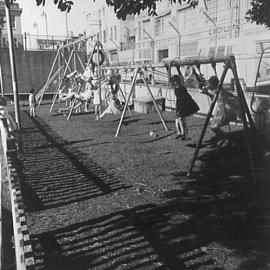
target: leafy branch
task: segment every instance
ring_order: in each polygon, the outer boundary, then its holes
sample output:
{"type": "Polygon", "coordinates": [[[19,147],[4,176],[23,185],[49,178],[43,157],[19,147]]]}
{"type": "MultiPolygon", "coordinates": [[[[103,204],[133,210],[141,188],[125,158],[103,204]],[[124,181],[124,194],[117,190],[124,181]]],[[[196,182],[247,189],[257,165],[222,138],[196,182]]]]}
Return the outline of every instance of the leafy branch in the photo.
{"type": "Polygon", "coordinates": [[[247,14],[246,19],[251,22],[254,22],[259,25],[264,25],[268,28],[270,28],[270,1],[268,0],[252,0],[251,3],[251,7],[248,11],[247,14]]]}
{"type": "MultiPolygon", "coordinates": [[[[70,11],[73,4],[73,1],[67,0],[53,0],[55,5],[57,5],[57,6],[61,11],[65,11],[69,12],[70,11]]],[[[46,0],[36,0],[36,3],[39,7],[39,5],[43,5],[44,7],[46,0]]]]}
{"type": "MultiPolygon", "coordinates": [[[[117,17],[117,18],[125,20],[127,15],[130,14],[140,14],[140,12],[147,9],[148,11],[148,15],[156,15],[156,3],[159,1],[163,1],[161,0],[124,0],[126,1],[120,0],[106,0],[107,5],[110,6],[114,7],[114,12],[116,13],[117,17]]],[[[54,2],[61,11],[70,11],[73,4],[73,2],[69,0],[53,0],[54,2]]],[[[166,0],[172,3],[187,4],[193,7],[197,6],[199,0],[166,0]]],[[[37,5],[45,5],[46,0],[36,0],[37,5]]]]}

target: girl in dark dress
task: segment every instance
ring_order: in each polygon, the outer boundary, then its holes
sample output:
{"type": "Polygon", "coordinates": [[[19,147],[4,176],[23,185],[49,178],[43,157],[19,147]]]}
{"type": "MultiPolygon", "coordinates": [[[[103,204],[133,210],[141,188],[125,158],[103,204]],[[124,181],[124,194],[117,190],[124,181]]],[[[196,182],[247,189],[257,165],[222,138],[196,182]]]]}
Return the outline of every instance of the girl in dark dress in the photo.
{"type": "Polygon", "coordinates": [[[176,138],[180,138],[183,140],[187,140],[188,138],[188,130],[186,121],[186,117],[191,115],[195,113],[199,110],[199,106],[197,104],[188,93],[186,88],[181,81],[180,77],[178,75],[174,75],[171,79],[171,83],[174,88],[174,92],[176,97],[176,116],[175,123],[177,134],[176,138]]]}

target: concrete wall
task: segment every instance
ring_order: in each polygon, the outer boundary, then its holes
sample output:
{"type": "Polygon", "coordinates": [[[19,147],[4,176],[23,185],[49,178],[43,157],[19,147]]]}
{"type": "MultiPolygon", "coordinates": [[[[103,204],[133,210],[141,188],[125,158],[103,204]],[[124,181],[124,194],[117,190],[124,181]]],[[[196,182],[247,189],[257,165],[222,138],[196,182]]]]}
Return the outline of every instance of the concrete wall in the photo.
{"type": "MultiPolygon", "coordinates": [[[[173,89],[165,86],[153,86],[149,85],[152,92],[154,96],[161,96],[165,97],[165,110],[175,110],[175,101],[176,101],[173,89]]],[[[211,102],[210,98],[206,95],[199,92],[198,89],[192,88],[188,88],[188,92],[197,103],[200,108],[199,113],[203,114],[207,114],[210,106],[211,102]]],[[[146,86],[142,84],[135,85],[135,90],[133,95],[129,103],[131,106],[132,102],[132,98],[140,98],[145,97],[150,95],[148,91],[146,86]]],[[[125,83],[127,84],[121,84],[121,88],[127,99],[132,84],[125,83]]],[[[252,93],[244,93],[249,109],[251,105],[252,93]]],[[[270,103],[269,95],[256,95],[259,99],[267,102],[268,105],[270,103]]],[[[269,106],[266,110],[266,120],[268,120],[270,116],[270,111],[269,106]]],[[[123,98],[119,94],[120,99],[123,101],[123,98]]]]}
{"type": "MultiPolygon", "coordinates": [[[[53,62],[56,52],[54,51],[24,51],[19,49],[15,51],[16,67],[17,73],[18,85],[18,89],[19,93],[28,92],[30,88],[38,89],[43,85],[47,78],[53,62]]],[[[6,48],[0,48],[0,61],[2,69],[3,79],[4,93],[12,93],[12,82],[10,65],[9,50],[6,48]]]]}
{"type": "MultiPolygon", "coordinates": [[[[15,51],[16,67],[17,71],[18,89],[19,93],[23,93],[28,92],[32,87],[36,90],[40,89],[46,81],[48,77],[51,68],[56,55],[56,51],[25,51],[21,49],[16,49],[15,51]]],[[[12,93],[12,82],[10,65],[9,50],[6,48],[0,48],[0,61],[2,68],[4,91],[4,93],[12,93]]],[[[54,92],[55,88],[57,85],[57,78],[54,83],[50,85],[49,92],[54,92]]],[[[77,59],[76,68],[79,72],[83,72],[81,66],[77,59]]],[[[80,56],[83,65],[85,60],[83,55],[81,53],[80,56]]],[[[72,64],[69,64],[73,72],[74,69],[74,63],[72,60],[72,64]]],[[[65,54],[65,58],[68,59],[70,53],[66,52],[65,54]]],[[[56,64],[54,71],[58,68],[58,64],[56,64]]]]}

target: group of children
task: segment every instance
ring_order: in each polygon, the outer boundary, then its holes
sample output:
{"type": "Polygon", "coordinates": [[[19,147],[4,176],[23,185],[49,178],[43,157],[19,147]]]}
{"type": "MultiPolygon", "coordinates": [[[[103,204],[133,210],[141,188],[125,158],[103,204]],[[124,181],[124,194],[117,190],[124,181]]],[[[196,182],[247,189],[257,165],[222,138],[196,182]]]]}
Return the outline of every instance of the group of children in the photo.
{"type": "MultiPolygon", "coordinates": [[[[101,78],[96,70],[92,70],[87,77],[82,75],[74,79],[79,79],[79,81],[74,81],[71,77],[69,78],[65,77],[66,86],[59,90],[59,97],[63,100],[71,100],[76,99],[82,104],[84,101],[86,105],[85,109],[92,100],[94,106],[95,118],[96,120],[100,120],[107,114],[120,114],[120,102],[117,96],[117,90],[114,89],[113,83],[115,83],[112,74],[108,74],[105,80],[101,81],[101,78]],[[101,84],[105,82],[109,89],[105,99],[107,107],[101,114],[101,105],[102,101],[101,94],[101,84]],[[82,79],[86,82],[84,91],[81,91],[82,79]]],[[[186,118],[191,115],[195,114],[200,109],[198,105],[189,94],[186,87],[184,85],[184,79],[181,73],[178,75],[173,75],[170,80],[170,82],[174,89],[174,93],[176,97],[175,114],[176,112],[175,126],[177,134],[175,138],[177,139],[186,140],[190,139],[188,135],[188,130],[186,118]]],[[[218,136],[223,134],[221,127],[240,116],[239,105],[234,96],[228,91],[221,91],[213,114],[213,118],[211,127],[214,133],[218,136]]],[[[212,99],[213,99],[218,88],[219,80],[216,76],[212,76],[208,81],[206,88],[202,91],[212,99]]],[[[35,110],[36,102],[34,93],[34,89],[31,89],[29,95],[29,111],[31,118],[36,116],[35,110]]]]}
{"type": "MultiPolygon", "coordinates": [[[[112,83],[111,83],[113,75],[109,74],[103,80],[96,69],[92,69],[86,74],[78,74],[74,73],[72,77],[65,77],[65,85],[59,92],[59,99],[67,101],[72,101],[76,99],[78,105],[85,103],[85,111],[88,111],[88,106],[92,103],[94,106],[95,119],[98,120],[102,119],[105,115],[109,113],[114,114],[120,113],[118,106],[120,103],[117,92],[113,87],[112,83]],[[107,107],[103,113],[101,113],[101,107],[103,100],[107,107]],[[73,76],[77,76],[74,79],[73,76]]],[[[69,107],[59,111],[65,110],[72,109],[69,107]]]]}

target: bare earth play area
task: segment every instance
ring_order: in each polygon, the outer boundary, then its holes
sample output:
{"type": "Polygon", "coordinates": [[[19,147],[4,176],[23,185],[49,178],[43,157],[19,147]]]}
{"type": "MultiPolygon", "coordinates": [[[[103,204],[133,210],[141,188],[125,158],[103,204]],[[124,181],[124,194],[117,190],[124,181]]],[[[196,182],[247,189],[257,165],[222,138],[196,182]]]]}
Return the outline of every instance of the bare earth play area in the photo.
{"type": "Polygon", "coordinates": [[[110,115],[97,122],[93,113],[73,114],[69,121],[56,110],[49,114],[50,104],[45,102],[38,109],[36,118],[30,117],[27,108],[22,106],[22,134],[23,148],[18,161],[19,175],[22,182],[22,191],[36,267],[40,269],[137,269],[240,269],[244,270],[269,269],[270,233],[269,184],[270,140],[268,128],[264,132],[251,134],[251,147],[257,183],[252,179],[242,127],[233,125],[228,133],[228,139],[221,146],[210,140],[213,135],[208,128],[191,176],[186,175],[200,133],[204,123],[204,118],[191,116],[188,120],[191,140],[183,141],[175,139],[174,112],[163,112],[163,117],[170,131],[165,131],[159,118],[155,112],[147,114],[136,114],[131,117],[126,115],[119,137],[114,137],[120,115],[110,115]],[[151,130],[157,136],[149,136],[151,130]]]}

